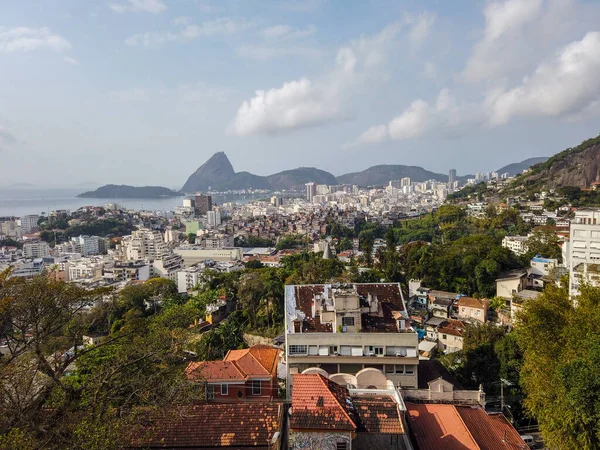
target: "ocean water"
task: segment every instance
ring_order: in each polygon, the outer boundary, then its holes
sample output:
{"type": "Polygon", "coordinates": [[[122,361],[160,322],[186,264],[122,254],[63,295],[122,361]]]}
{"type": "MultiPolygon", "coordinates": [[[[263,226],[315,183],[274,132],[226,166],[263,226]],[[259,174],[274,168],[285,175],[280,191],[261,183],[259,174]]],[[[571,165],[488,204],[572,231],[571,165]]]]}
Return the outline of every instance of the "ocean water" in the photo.
{"type": "MultiPolygon", "coordinates": [[[[128,209],[140,210],[171,211],[178,206],[182,206],[185,196],[154,199],[131,199],[109,198],[105,199],[87,198],[79,198],[75,197],[83,190],[67,189],[49,189],[45,190],[37,189],[0,189],[0,217],[7,216],[21,216],[29,214],[39,214],[62,209],[73,211],[84,206],[100,206],[110,203],[116,203],[128,209]]],[[[266,193],[261,195],[213,195],[213,203],[220,204],[227,202],[245,203],[267,197],[266,193]]]]}

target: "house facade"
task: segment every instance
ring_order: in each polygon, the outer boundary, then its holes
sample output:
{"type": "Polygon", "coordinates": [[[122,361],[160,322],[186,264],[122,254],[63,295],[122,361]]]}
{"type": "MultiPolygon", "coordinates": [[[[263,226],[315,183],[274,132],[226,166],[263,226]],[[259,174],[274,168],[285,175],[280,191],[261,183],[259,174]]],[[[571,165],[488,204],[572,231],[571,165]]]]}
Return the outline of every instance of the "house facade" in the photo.
{"type": "Polygon", "coordinates": [[[222,361],[213,361],[191,362],[186,369],[186,374],[190,380],[204,384],[206,400],[210,402],[222,402],[226,403],[239,402],[261,402],[270,401],[278,397],[277,367],[279,358],[280,350],[272,347],[259,345],[243,350],[230,350],[222,361]]]}
{"type": "Polygon", "coordinates": [[[472,319],[479,322],[484,323],[487,321],[487,313],[489,309],[489,299],[477,299],[469,297],[461,297],[458,301],[458,317],[462,319],[472,319]]]}
{"type": "Polygon", "coordinates": [[[294,374],[299,374],[310,368],[320,368],[330,374],[340,373],[354,375],[367,368],[375,368],[385,374],[396,386],[417,387],[418,337],[409,320],[400,286],[396,283],[371,284],[321,285],[286,286],[286,336],[285,353],[288,370],[288,396],[292,390],[294,374]]]}

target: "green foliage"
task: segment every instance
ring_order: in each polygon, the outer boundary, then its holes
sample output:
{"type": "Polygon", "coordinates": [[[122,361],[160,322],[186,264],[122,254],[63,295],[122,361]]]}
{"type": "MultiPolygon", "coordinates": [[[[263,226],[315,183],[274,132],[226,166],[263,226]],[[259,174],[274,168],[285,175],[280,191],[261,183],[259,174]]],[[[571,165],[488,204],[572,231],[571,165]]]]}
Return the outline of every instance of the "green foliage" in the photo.
{"type": "Polygon", "coordinates": [[[556,259],[560,262],[562,262],[562,252],[559,246],[559,240],[556,235],[555,230],[551,227],[537,227],[526,241],[527,251],[524,257],[526,261],[530,261],[534,256],[539,255],[543,257],[556,259]]]}
{"type": "Polygon", "coordinates": [[[258,259],[254,259],[249,261],[245,264],[245,268],[248,269],[260,269],[264,267],[263,263],[258,259]]]}
{"type": "Polygon", "coordinates": [[[469,199],[481,201],[485,196],[488,192],[487,183],[483,182],[473,185],[468,185],[457,191],[447,196],[446,200],[449,201],[465,200],[469,199]]]}
{"type": "Polygon", "coordinates": [[[275,243],[272,239],[268,238],[262,238],[257,236],[251,235],[245,236],[238,236],[234,238],[234,245],[237,247],[274,247],[275,243]]]}
{"type": "Polygon", "coordinates": [[[296,234],[292,235],[288,235],[281,237],[278,241],[276,245],[276,250],[290,249],[306,245],[307,241],[305,236],[296,234]]]}
{"type": "Polygon", "coordinates": [[[214,328],[203,334],[199,342],[194,346],[194,350],[200,360],[218,360],[223,358],[229,350],[244,348],[245,344],[243,338],[243,322],[242,313],[235,311],[222,323],[218,327],[214,328]]]}
{"type": "Polygon", "coordinates": [[[561,288],[551,285],[539,297],[526,303],[519,317],[519,323],[516,329],[517,341],[523,352],[524,361],[521,371],[521,382],[526,395],[524,406],[538,420],[547,447],[559,449],[597,449],[600,445],[600,288],[583,287],[577,300],[577,306],[569,299],[566,287],[561,288]]]}
{"type": "Polygon", "coordinates": [[[6,238],[8,239],[4,239],[0,240],[0,247],[6,246],[10,246],[15,247],[21,249],[23,244],[11,238],[6,238]]]}

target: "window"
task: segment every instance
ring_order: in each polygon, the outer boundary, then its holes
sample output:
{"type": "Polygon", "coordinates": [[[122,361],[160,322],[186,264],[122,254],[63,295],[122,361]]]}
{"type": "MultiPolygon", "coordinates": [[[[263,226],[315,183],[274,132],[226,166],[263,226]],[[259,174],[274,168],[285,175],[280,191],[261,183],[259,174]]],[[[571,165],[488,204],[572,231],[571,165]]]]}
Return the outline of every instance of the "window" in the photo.
{"type": "Polygon", "coordinates": [[[442,339],[447,339],[447,335],[446,334],[442,334],[442,339]]]}
{"type": "Polygon", "coordinates": [[[480,310],[476,310],[475,313],[476,316],[480,316],[480,310]]]}
{"type": "Polygon", "coordinates": [[[384,350],[383,346],[370,346],[369,348],[370,354],[371,352],[375,355],[382,355],[384,354],[384,350]]]}
{"type": "Polygon", "coordinates": [[[252,395],[261,395],[261,385],[262,387],[261,381],[257,380],[253,380],[252,383],[252,395]]]}
{"type": "Polygon", "coordinates": [[[214,386],[210,385],[206,385],[206,397],[209,401],[210,400],[214,399],[214,386]]]}
{"type": "Polygon", "coordinates": [[[462,310],[462,314],[464,315],[466,310],[463,306],[462,310]]]}
{"type": "Polygon", "coordinates": [[[408,375],[413,375],[414,373],[414,366],[413,366],[407,365],[409,366],[405,366],[405,374],[408,375]]]}
{"type": "Polygon", "coordinates": [[[348,450],[348,442],[344,441],[338,441],[336,444],[336,450],[348,450]]]}
{"type": "Polygon", "coordinates": [[[345,326],[354,326],[355,324],[355,322],[354,317],[342,317],[342,325],[345,326]]]}
{"type": "Polygon", "coordinates": [[[290,355],[303,355],[307,354],[307,345],[290,345],[288,350],[290,355]]]}
{"type": "Polygon", "coordinates": [[[221,387],[221,395],[228,395],[228,385],[226,384],[222,384],[221,387]]]}

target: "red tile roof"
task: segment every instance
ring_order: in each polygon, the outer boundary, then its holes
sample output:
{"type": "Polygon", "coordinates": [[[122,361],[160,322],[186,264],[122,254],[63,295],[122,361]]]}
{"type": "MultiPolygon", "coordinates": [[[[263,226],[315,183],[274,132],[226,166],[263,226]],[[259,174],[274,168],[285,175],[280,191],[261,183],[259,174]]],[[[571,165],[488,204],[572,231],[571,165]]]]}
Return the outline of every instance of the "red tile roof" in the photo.
{"type": "Polygon", "coordinates": [[[443,404],[418,404],[406,403],[410,428],[420,450],[479,450],[479,447],[465,425],[463,421],[453,405],[443,404]]]}
{"type": "Polygon", "coordinates": [[[186,374],[189,380],[200,379],[212,382],[221,381],[245,381],[246,379],[245,375],[233,363],[226,361],[204,361],[200,362],[190,362],[186,369],[186,374]]]}
{"type": "Polygon", "coordinates": [[[389,396],[378,396],[358,397],[352,397],[355,407],[360,417],[360,427],[358,431],[362,431],[374,433],[393,434],[403,434],[404,431],[398,409],[397,403],[389,396]]]}
{"type": "Polygon", "coordinates": [[[455,406],[463,421],[478,444],[481,450],[527,449],[527,446],[520,436],[516,429],[510,424],[503,414],[488,414],[479,407],[459,406],[455,406]]]}
{"type": "Polygon", "coordinates": [[[276,375],[278,359],[281,350],[271,347],[262,345],[258,345],[248,349],[238,350],[230,350],[225,357],[223,361],[213,361],[193,362],[189,363],[186,369],[186,374],[189,379],[204,380],[209,382],[230,381],[243,381],[254,378],[263,377],[271,377],[276,375]]]}
{"type": "Polygon", "coordinates": [[[290,427],[296,429],[341,430],[357,430],[357,418],[353,411],[352,400],[347,389],[325,378],[319,374],[295,374],[292,395],[292,413],[290,427]]]}
{"type": "Polygon", "coordinates": [[[267,403],[251,403],[247,404],[209,404],[180,407],[166,411],[160,411],[151,414],[147,421],[133,429],[130,448],[147,448],[151,449],[166,448],[174,449],[179,448],[203,448],[216,447],[247,448],[268,447],[274,435],[280,428],[283,404],[267,403]]]}
{"type": "Polygon", "coordinates": [[[461,449],[500,450],[513,450],[518,449],[527,450],[527,446],[515,429],[502,414],[487,414],[481,407],[469,406],[457,406],[449,404],[420,404],[406,403],[409,414],[409,423],[414,436],[420,450],[431,450],[443,448],[448,450],[461,449]]]}

